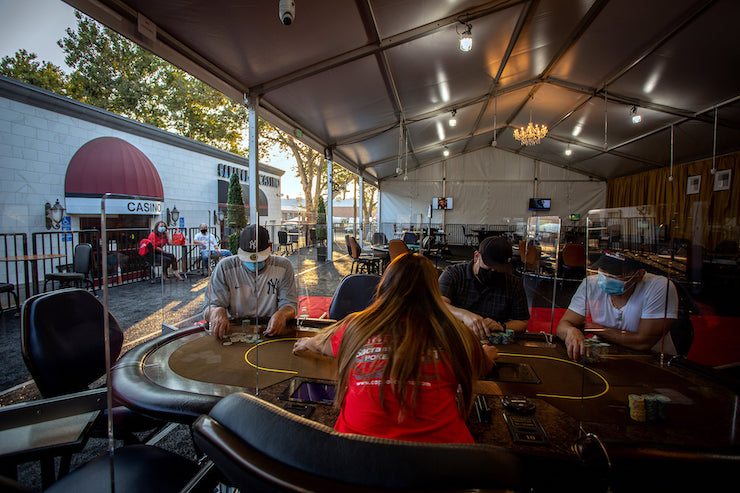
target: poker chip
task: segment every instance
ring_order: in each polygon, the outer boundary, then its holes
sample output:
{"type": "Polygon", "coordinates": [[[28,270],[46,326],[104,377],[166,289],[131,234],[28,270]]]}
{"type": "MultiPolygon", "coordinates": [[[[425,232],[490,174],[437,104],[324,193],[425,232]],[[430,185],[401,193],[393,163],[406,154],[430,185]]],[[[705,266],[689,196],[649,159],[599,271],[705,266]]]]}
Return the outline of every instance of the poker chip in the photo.
{"type": "Polygon", "coordinates": [[[667,408],[670,398],[661,394],[631,394],[628,396],[630,416],[632,419],[639,422],[654,422],[666,419],[667,408]]]}
{"type": "Polygon", "coordinates": [[[630,394],[628,397],[630,418],[636,421],[640,422],[644,422],[647,420],[645,403],[644,396],[635,394],[630,394]]]}

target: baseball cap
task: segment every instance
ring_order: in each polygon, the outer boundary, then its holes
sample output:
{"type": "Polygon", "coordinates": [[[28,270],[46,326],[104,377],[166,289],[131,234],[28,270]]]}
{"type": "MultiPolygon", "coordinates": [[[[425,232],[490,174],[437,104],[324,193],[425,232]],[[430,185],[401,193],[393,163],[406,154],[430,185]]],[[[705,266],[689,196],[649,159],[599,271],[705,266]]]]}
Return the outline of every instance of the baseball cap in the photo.
{"type": "Polygon", "coordinates": [[[508,240],[502,236],[489,236],[480,243],[478,250],[480,253],[484,264],[489,267],[493,267],[496,265],[510,264],[512,257],[512,247],[508,240]]]}
{"type": "Polygon", "coordinates": [[[271,248],[268,231],[263,226],[252,225],[245,228],[241,231],[239,246],[237,254],[242,261],[247,262],[260,262],[266,260],[271,254],[271,248]]]}
{"type": "Polygon", "coordinates": [[[640,266],[638,263],[626,257],[621,253],[613,251],[605,251],[596,261],[591,264],[591,268],[600,270],[608,274],[616,276],[621,276],[632,273],[639,270],[640,266]]]}

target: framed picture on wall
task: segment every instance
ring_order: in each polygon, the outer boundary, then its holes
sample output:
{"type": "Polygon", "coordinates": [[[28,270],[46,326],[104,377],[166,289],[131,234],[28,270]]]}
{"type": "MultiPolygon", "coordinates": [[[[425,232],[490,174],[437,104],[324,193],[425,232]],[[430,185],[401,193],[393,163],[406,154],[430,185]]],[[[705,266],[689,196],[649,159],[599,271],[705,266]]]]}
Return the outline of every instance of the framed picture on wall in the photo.
{"type": "Polygon", "coordinates": [[[686,190],[687,195],[698,194],[700,190],[701,180],[701,175],[697,175],[693,176],[689,176],[687,183],[687,192],[686,190]]]}
{"type": "Polygon", "coordinates": [[[714,177],[714,186],[713,190],[718,191],[729,190],[731,181],[731,169],[727,169],[716,171],[714,177]]]}

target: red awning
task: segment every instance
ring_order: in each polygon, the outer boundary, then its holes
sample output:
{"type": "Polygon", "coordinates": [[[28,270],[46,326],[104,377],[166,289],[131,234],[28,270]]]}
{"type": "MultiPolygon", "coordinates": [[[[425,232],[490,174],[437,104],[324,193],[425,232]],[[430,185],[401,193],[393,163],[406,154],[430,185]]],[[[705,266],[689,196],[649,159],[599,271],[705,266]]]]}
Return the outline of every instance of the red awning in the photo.
{"type": "Polygon", "coordinates": [[[116,137],[101,137],[85,143],[75,154],[70,161],[65,178],[65,197],[101,197],[106,193],[112,193],[164,200],[162,183],[156,168],[146,155],[130,143],[116,137]]]}

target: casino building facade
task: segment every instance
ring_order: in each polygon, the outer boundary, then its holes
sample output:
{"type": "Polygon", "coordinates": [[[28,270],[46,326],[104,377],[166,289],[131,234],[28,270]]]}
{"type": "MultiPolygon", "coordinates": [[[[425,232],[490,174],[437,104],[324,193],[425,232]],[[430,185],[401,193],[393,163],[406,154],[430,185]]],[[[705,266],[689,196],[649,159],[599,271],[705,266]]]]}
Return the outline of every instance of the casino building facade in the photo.
{"type": "MultiPolygon", "coordinates": [[[[174,208],[179,214],[177,221],[169,224],[182,228],[195,228],[202,222],[215,225],[215,211],[225,209],[230,175],[237,172],[242,186],[245,205],[249,208],[247,191],[250,183],[247,158],[198,142],[5,77],[0,77],[0,123],[3,127],[0,149],[0,184],[2,191],[0,222],[0,234],[30,233],[45,230],[46,217],[44,204],[59,205],[65,209],[61,229],[72,231],[100,228],[101,197],[106,193],[116,194],[115,198],[106,198],[106,213],[109,229],[134,228],[150,228],[157,219],[171,219],[174,208]]],[[[280,187],[283,170],[259,164],[259,216],[263,225],[280,224],[280,187]]]]}

